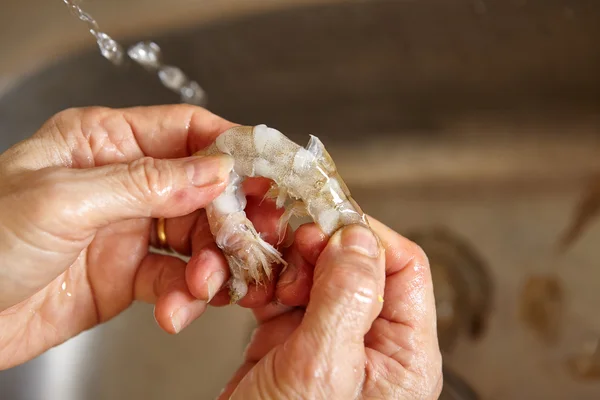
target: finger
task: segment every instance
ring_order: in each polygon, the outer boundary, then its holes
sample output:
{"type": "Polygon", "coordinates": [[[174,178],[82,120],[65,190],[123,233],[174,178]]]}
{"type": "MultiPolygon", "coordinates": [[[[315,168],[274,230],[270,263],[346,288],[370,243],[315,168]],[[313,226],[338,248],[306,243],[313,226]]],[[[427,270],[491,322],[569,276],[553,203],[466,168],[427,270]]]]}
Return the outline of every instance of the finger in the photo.
{"type": "Polygon", "coordinates": [[[189,260],[186,270],[186,281],[191,293],[197,298],[205,301],[210,302],[219,291],[223,288],[230,276],[230,273],[227,262],[221,251],[217,247],[215,243],[210,243],[195,253],[189,260]]]}
{"type": "MultiPolygon", "coordinates": [[[[111,223],[129,219],[145,217],[176,217],[185,215],[204,207],[214,199],[224,188],[233,165],[231,157],[225,156],[193,157],[175,160],[159,160],[145,157],[128,164],[114,164],[108,166],[81,170],[67,169],[55,169],[39,173],[41,185],[37,190],[48,198],[49,208],[56,210],[58,223],[53,224],[56,229],[65,228],[69,232],[78,231],[71,228],[76,223],[80,231],[95,229],[111,223]]],[[[61,232],[53,232],[60,236],[61,232]]]]}
{"type": "MultiPolygon", "coordinates": [[[[368,217],[369,223],[380,239],[385,252],[387,284],[384,297],[385,301],[381,316],[395,322],[412,325],[421,324],[428,330],[436,319],[435,309],[430,306],[434,303],[433,286],[427,257],[418,245],[402,236],[372,217],[368,217]],[[404,304],[401,311],[396,305],[399,301],[404,304]],[[398,298],[400,293],[409,303],[404,303],[402,298],[398,298]],[[410,288],[410,291],[402,290],[398,288],[410,288]]],[[[327,243],[327,238],[315,224],[306,224],[298,228],[295,233],[295,243],[303,258],[313,265],[318,257],[327,243]]]]}
{"type": "Polygon", "coordinates": [[[285,305],[279,302],[275,301],[275,302],[270,303],[263,307],[259,308],[253,309],[253,313],[258,323],[261,324],[293,310],[297,308],[285,305]]]}
{"type": "Polygon", "coordinates": [[[295,233],[295,239],[299,252],[306,261],[313,265],[315,265],[320,255],[328,243],[329,237],[322,232],[313,222],[309,224],[304,224],[297,229],[295,233]]]}
{"type": "MultiPolygon", "coordinates": [[[[385,252],[387,284],[384,296],[385,300],[381,316],[394,322],[413,326],[422,325],[424,330],[429,330],[436,320],[435,309],[431,304],[435,304],[432,280],[427,257],[420,247],[372,217],[368,217],[369,223],[380,239],[385,252]],[[399,309],[398,304],[403,305],[399,309]]],[[[315,224],[306,224],[297,229],[295,233],[295,240],[297,247],[303,258],[313,265],[327,243],[327,238],[315,224]]]]}
{"type": "Polygon", "coordinates": [[[387,276],[383,308],[379,318],[374,321],[371,329],[365,337],[365,346],[397,362],[407,370],[427,378],[441,376],[442,359],[438,343],[436,313],[432,280],[427,257],[418,245],[395,232],[378,221],[370,218],[369,222],[380,238],[385,251],[387,264],[387,276]]]}
{"type": "MultiPolygon", "coordinates": [[[[261,285],[251,284],[245,297],[235,304],[244,308],[256,309],[260,309],[274,303],[275,295],[275,281],[271,281],[266,284],[261,285]]],[[[229,287],[225,286],[216,294],[210,302],[210,305],[220,307],[230,305],[229,287]]]]}
{"type": "Polygon", "coordinates": [[[245,211],[248,218],[251,221],[255,228],[261,235],[264,240],[273,246],[276,246],[279,240],[279,236],[277,231],[279,220],[284,213],[284,209],[277,209],[275,201],[268,199],[263,199],[259,197],[248,197],[247,204],[245,211]]]}
{"type": "Polygon", "coordinates": [[[258,327],[253,334],[252,338],[245,352],[245,361],[219,395],[218,399],[229,399],[242,380],[252,369],[262,359],[272,350],[276,347],[283,345],[286,341],[299,325],[302,320],[303,313],[300,309],[296,311],[285,313],[277,318],[258,327]]]}
{"type": "Polygon", "coordinates": [[[140,266],[134,284],[134,299],[148,303],[155,304],[155,318],[160,327],[169,333],[174,334],[179,332],[202,314],[206,308],[206,302],[196,299],[189,291],[185,282],[185,262],[175,257],[156,254],[150,254],[145,257],[140,266]]]}
{"type": "Polygon", "coordinates": [[[292,245],[285,253],[285,259],[288,263],[287,267],[279,277],[276,289],[276,299],[283,304],[289,306],[298,307],[308,305],[313,279],[314,266],[305,260],[300,253],[297,240],[292,245]]]}
{"type": "Polygon", "coordinates": [[[229,291],[229,287],[225,287],[219,291],[213,298],[210,302],[209,304],[212,306],[216,307],[220,307],[229,306],[231,303],[229,291]]]}
{"type": "MultiPolygon", "coordinates": [[[[199,218],[207,218],[203,209],[202,209],[180,217],[170,218],[165,220],[166,245],[171,249],[182,255],[187,256],[191,256],[191,233],[199,218]]],[[[157,228],[157,219],[152,220],[150,235],[150,245],[156,248],[160,248],[161,246],[158,239],[157,228]]]]}
{"type": "Polygon", "coordinates": [[[381,316],[387,320],[429,332],[435,327],[436,319],[435,303],[432,279],[427,256],[417,244],[399,234],[375,219],[369,217],[369,223],[380,238],[382,245],[385,250],[387,283],[384,297],[385,301],[381,316]]]}
{"type": "Polygon", "coordinates": [[[303,310],[297,309],[280,315],[276,318],[271,319],[260,324],[255,330],[248,346],[245,351],[245,361],[258,362],[270,351],[275,347],[284,344],[285,342],[298,327],[302,321],[304,314],[303,310]]]}
{"type": "Polygon", "coordinates": [[[285,305],[303,307],[308,304],[310,297],[310,292],[313,282],[314,267],[320,254],[327,245],[328,237],[314,224],[303,224],[294,233],[294,241],[292,245],[286,252],[285,259],[289,263],[286,269],[280,276],[276,290],[276,298],[285,305]]]}
{"type": "MultiPolygon", "coordinates": [[[[385,252],[387,281],[381,317],[396,323],[414,327],[420,326],[422,330],[430,332],[436,321],[434,295],[430,269],[426,255],[418,245],[402,236],[376,219],[368,217],[369,223],[380,239],[385,252]]],[[[307,224],[299,227],[295,234],[296,243],[300,253],[310,263],[315,263],[327,241],[326,236],[322,234],[318,227],[313,224],[307,224]]]]}
{"type": "Polygon", "coordinates": [[[190,156],[211,143],[219,134],[236,125],[202,108],[184,104],[114,109],[102,107],[74,108],[60,112],[48,121],[34,137],[16,146],[11,151],[20,153],[17,167],[32,170],[55,166],[86,168],[116,163],[127,163],[145,156],[156,158],[178,158],[190,156]],[[23,151],[29,148],[44,149],[52,149],[52,151],[37,152],[23,151]]]}
{"type": "Polygon", "coordinates": [[[262,307],[274,301],[275,297],[275,292],[276,280],[280,270],[280,266],[273,265],[273,278],[260,283],[253,283],[249,285],[247,294],[240,300],[237,303],[240,307],[253,309],[255,308],[262,307]]]}
{"type": "Polygon", "coordinates": [[[273,181],[267,178],[259,177],[249,178],[245,179],[242,186],[244,191],[247,196],[260,197],[262,198],[269,190],[273,186],[273,181]]]}
{"type": "Polygon", "coordinates": [[[232,395],[239,384],[248,373],[255,367],[256,363],[252,362],[244,362],[244,364],[237,370],[232,378],[223,389],[216,400],[232,400],[232,395]]]}
{"type": "Polygon", "coordinates": [[[217,248],[205,212],[201,211],[202,215],[197,220],[190,238],[192,250],[192,254],[186,270],[186,281],[191,292],[199,299],[208,299],[212,297],[209,303],[213,306],[225,306],[229,304],[228,290],[224,282],[221,282],[222,277],[228,279],[230,272],[227,262],[221,251],[217,248]],[[214,276],[214,280],[210,282],[210,288],[208,279],[214,276]]]}
{"type": "Polygon", "coordinates": [[[188,290],[183,280],[179,280],[175,285],[171,287],[162,295],[158,299],[155,306],[154,316],[158,324],[167,332],[171,334],[177,334],[187,327],[195,320],[203,314],[207,306],[206,302],[195,298],[188,290]]]}
{"type": "Polygon", "coordinates": [[[300,329],[299,336],[303,333],[314,341],[315,349],[331,355],[332,360],[352,358],[345,353],[360,349],[356,356],[364,356],[363,345],[363,338],[382,309],[381,296],[384,290],[385,276],[385,258],[375,235],[369,229],[356,225],[341,229],[332,236],[327,246],[317,261],[310,298],[305,317],[300,329]]]}

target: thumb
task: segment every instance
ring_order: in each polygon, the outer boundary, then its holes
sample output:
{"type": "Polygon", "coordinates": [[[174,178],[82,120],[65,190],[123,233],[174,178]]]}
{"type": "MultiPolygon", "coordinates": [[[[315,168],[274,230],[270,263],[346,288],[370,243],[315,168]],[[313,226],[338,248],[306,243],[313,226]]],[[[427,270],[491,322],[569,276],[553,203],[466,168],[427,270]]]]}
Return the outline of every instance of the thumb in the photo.
{"type": "Polygon", "coordinates": [[[341,229],[333,235],[317,261],[310,298],[303,320],[292,339],[296,343],[288,348],[298,350],[297,359],[305,359],[312,356],[323,371],[336,371],[336,377],[330,377],[334,382],[329,382],[335,392],[346,391],[348,395],[354,392],[364,376],[365,358],[364,337],[381,311],[385,280],[385,255],[378,239],[371,230],[361,226],[354,225],[341,229]]]}
{"type": "Polygon", "coordinates": [[[365,379],[366,354],[364,344],[364,337],[382,309],[381,296],[384,290],[385,276],[385,255],[378,239],[370,229],[355,224],[339,230],[333,235],[317,260],[309,302],[301,322],[285,343],[269,353],[248,373],[244,377],[228,399],[259,397],[282,398],[301,398],[336,399],[355,399],[365,379]]]}
{"type": "Polygon", "coordinates": [[[226,155],[204,157],[192,157],[170,160],[145,157],[127,164],[114,164],[93,168],[60,170],[68,176],[53,177],[52,182],[60,181],[59,186],[58,206],[62,207],[63,221],[72,223],[76,222],[80,229],[95,229],[110,223],[133,218],[152,217],[172,217],[185,215],[207,205],[223,191],[233,166],[233,159],[226,155]]]}
{"type": "Polygon", "coordinates": [[[302,326],[302,330],[318,331],[326,342],[321,345],[328,346],[336,344],[342,348],[347,345],[362,344],[364,336],[370,329],[373,322],[382,309],[382,298],[385,280],[385,264],[384,253],[380,247],[380,242],[371,230],[358,225],[354,225],[341,229],[333,235],[317,261],[310,299],[302,326]]]}

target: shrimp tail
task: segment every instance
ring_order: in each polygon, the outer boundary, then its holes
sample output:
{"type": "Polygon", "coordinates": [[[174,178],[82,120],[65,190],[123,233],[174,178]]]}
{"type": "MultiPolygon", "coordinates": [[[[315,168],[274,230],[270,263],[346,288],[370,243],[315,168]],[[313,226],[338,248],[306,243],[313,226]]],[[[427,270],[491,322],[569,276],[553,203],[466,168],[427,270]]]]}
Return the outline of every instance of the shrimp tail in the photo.
{"type": "Polygon", "coordinates": [[[274,247],[264,240],[247,218],[244,212],[229,214],[223,222],[222,220],[216,235],[216,244],[223,252],[229,265],[232,277],[228,283],[231,303],[235,303],[246,295],[248,288],[248,283],[252,282],[261,285],[272,278],[273,264],[287,265],[281,254],[274,247]]]}

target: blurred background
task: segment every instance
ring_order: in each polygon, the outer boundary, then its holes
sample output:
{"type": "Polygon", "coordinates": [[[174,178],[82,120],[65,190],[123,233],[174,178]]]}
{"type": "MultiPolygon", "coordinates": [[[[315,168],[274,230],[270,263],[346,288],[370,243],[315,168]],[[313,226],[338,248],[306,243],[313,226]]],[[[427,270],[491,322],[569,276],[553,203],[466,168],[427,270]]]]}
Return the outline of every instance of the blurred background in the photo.
{"type": "MultiPolygon", "coordinates": [[[[600,351],[596,351],[600,330],[600,265],[600,225],[592,219],[598,197],[600,162],[600,3],[594,0],[276,0],[91,0],[80,3],[109,35],[126,46],[149,39],[161,46],[166,63],[179,67],[206,90],[209,110],[242,124],[269,123],[302,144],[313,133],[324,142],[358,202],[370,214],[422,245],[431,261],[438,311],[438,327],[445,365],[444,399],[600,399],[600,351]],[[579,215],[590,217],[585,230],[565,247],[560,242],[579,215]]],[[[177,337],[162,333],[153,320],[151,306],[136,304],[120,317],[77,338],[20,367],[0,372],[0,398],[9,400],[74,399],[215,399],[237,366],[254,325],[250,313],[236,307],[212,310],[177,337]]],[[[164,88],[156,77],[134,64],[116,67],[103,58],[85,24],[75,18],[61,0],[1,0],[0,23],[0,151],[35,132],[44,121],[63,108],[90,105],[117,107],[180,102],[178,95],[164,88]]]]}

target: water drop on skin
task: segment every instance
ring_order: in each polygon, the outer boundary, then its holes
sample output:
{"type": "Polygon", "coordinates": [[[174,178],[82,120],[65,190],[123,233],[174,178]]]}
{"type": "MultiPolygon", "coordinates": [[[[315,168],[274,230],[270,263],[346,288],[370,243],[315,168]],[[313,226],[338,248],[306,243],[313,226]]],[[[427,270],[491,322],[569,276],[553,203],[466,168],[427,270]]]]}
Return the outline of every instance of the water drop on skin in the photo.
{"type": "Polygon", "coordinates": [[[369,304],[373,303],[374,294],[371,290],[364,288],[363,288],[354,294],[355,299],[356,299],[362,303],[369,304]]]}
{"type": "Polygon", "coordinates": [[[67,284],[65,280],[61,285],[61,291],[60,289],[59,293],[65,293],[67,297],[72,297],[72,293],[68,291],[67,290],[67,284]]]}

